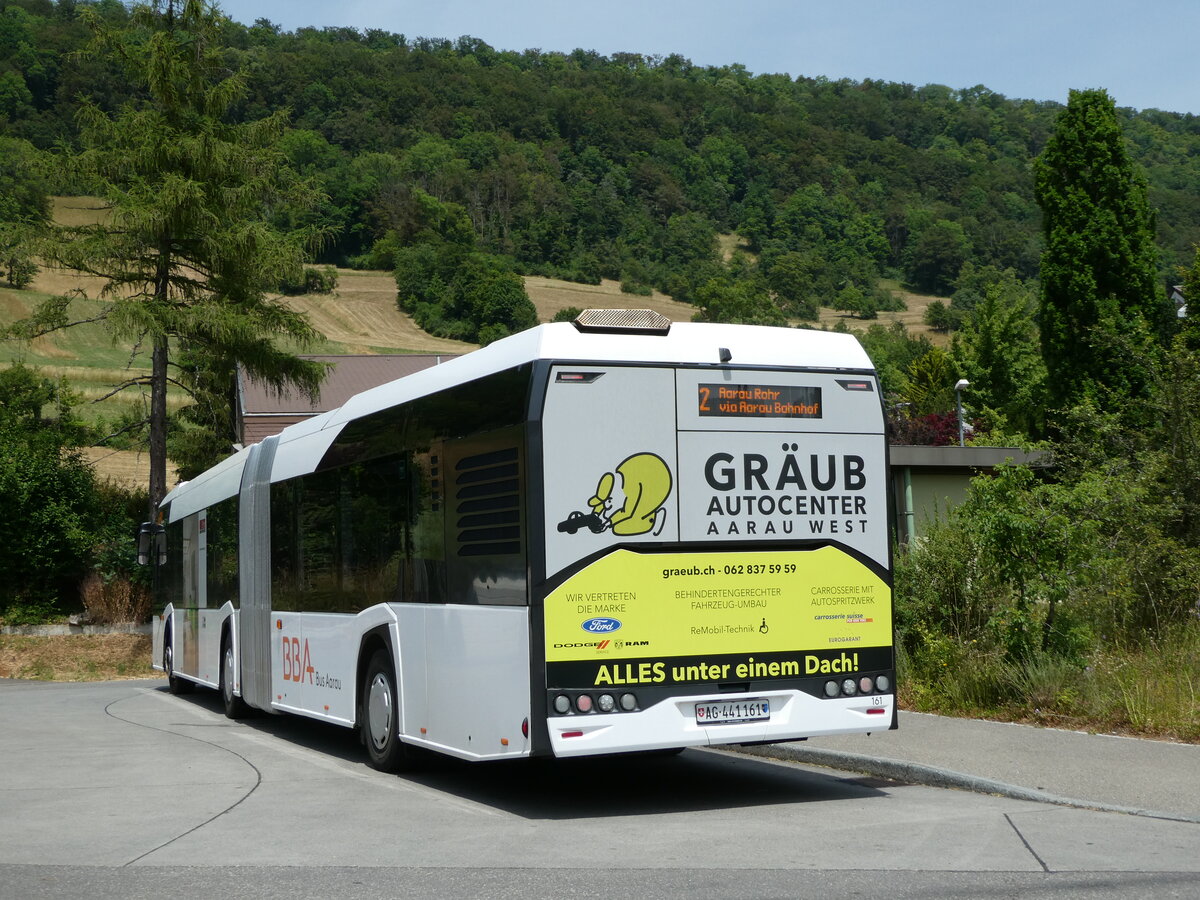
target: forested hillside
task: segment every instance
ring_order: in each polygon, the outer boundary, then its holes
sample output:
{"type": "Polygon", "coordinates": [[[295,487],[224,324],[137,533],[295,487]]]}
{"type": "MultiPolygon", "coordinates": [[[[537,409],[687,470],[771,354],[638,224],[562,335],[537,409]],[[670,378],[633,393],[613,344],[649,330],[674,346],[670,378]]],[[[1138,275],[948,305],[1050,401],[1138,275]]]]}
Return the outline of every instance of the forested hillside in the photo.
{"type": "MultiPolygon", "coordinates": [[[[767,297],[789,318],[813,318],[817,304],[869,310],[880,274],[892,272],[920,291],[950,294],[964,260],[1035,276],[1041,247],[1030,165],[1047,139],[1062,98],[1013,101],[979,86],[970,89],[752,74],[740,66],[699,67],[678,56],[500,51],[472,38],[449,40],[337,28],[283,31],[263,20],[250,26],[228,22],[224,39],[230,69],[247,66],[249,89],[232,114],[243,122],[290,109],[285,151],[295,170],[314,179],[329,199],[309,216],[329,230],[320,261],[393,268],[399,248],[456,243],[468,252],[502,255],[518,270],[588,281],[618,277],[634,292],[653,285],[682,300],[770,319],[767,297]],[[739,233],[753,257],[731,268],[721,266],[713,238],[718,232],[739,233]]],[[[46,149],[78,140],[78,98],[85,95],[110,112],[129,99],[129,84],[112,61],[72,55],[88,40],[79,10],[90,6],[115,25],[129,15],[117,0],[4,0],[0,5],[0,134],[46,149]]],[[[1135,157],[1148,173],[1162,256],[1161,278],[1171,279],[1200,237],[1200,123],[1193,115],[1125,110],[1120,114],[1135,157]]],[[[59,194],[89,189],[51,170],[46,186],[59,194]]],[[[401,259],[423,277],[437,267],[427,259],[401,259]]],[[[16,160],[19,145],[7,142],[5,157],[16,160]]],[[[6,161],[0,179],[20,178],[6,161]]]]}

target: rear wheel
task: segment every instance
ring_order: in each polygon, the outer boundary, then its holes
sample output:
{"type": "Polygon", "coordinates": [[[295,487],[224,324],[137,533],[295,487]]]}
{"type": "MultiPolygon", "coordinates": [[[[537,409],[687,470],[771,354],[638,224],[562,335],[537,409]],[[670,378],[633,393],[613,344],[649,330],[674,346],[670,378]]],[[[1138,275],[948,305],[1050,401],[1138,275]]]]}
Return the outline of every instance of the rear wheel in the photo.
{"type": "Polygon", "coordinates": [[[226,717],[233,719],[245,718],[250,712],[250,708],[243,699],[234,693],[234,688],[236,669],[236,659],[233,652],[231,639],[227,634],[222,643],[220,682],[220,689],[226,717]]]}
{"type": "Polygon", "coordinates": [[[367,667],[360,695],[361,709],[360,719],[363,739],[371,766],[381,771],[396,772],[411,768],[415,751],[400,740],[398,733],[398,694],[393,666],[388,652],[381,649],[374,652],[367,667]]]}
{"type": "Polygon", "coordinates": [[[169,630],[164,638],[163,667],[168,679],[168,688],[171,693],[177,695],[191,693],[194,689],[194,683],[175,675],[174,662],[173,633],[169,630]]]}

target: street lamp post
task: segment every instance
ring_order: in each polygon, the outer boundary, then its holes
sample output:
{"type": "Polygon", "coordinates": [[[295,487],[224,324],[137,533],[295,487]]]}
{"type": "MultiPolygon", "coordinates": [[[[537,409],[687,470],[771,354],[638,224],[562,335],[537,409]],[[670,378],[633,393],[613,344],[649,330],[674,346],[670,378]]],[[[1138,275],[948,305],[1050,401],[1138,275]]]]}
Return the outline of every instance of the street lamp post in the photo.
{"type": "Polygon", "coordinates": [[[965,446],[964,435],[964,420],[961,396],[962,390],[970,386],[970,382],[965,379],[959,379],[954,386],[956,396],[958,431],[959,443],[960,447],[965,446]]]}

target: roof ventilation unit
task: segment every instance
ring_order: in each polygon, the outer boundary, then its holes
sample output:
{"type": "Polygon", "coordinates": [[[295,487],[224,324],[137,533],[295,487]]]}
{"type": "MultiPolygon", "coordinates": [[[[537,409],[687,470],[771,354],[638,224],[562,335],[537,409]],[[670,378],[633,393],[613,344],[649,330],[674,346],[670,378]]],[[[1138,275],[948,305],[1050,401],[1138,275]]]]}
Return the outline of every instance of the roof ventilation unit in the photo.
{"type": "Polygon", "coordinates": [[[667,335],[672,324],[670,319],[654,311],[646,309],[588,309],[581,312],[575,319],[573,324],[580,332],[591,333],[611,333],[657,335],[667,335]]]}

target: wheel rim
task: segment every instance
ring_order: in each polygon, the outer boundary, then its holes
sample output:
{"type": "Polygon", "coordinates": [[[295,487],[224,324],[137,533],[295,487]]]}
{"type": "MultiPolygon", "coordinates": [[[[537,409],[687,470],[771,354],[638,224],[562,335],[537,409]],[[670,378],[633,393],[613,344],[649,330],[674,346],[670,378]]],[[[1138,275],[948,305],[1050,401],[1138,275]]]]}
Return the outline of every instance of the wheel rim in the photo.
{"type": "Polygon", "coordinates": [[[389,680],[384,673],[376,673],[371,681],[368,692],[368,729],[371,742],[377,751],[383,750],[389,740],[392,728],[392,694],[389,680]]]}
{"type": "Polygon", "coordinates": [[[231,646],[227,646],[223,658],[223,669],[222,690],[225,701],[228,703],[233,700],[233,692],[234,660],[231,646]]]}
{"type": "Polygon", "coordinates": [[[173,677],[173,647],[168,643],[164,651],[164,667],[168,677],[173,677]]]}

